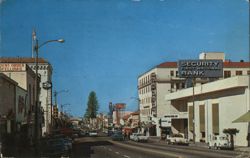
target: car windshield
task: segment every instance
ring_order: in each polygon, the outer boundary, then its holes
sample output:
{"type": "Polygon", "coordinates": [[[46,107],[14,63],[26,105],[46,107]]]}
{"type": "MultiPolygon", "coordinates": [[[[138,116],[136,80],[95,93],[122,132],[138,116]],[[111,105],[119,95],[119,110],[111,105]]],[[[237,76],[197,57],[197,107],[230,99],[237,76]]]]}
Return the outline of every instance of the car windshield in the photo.
{"type": "Polygon", "coordinates": [[[182,138],[183,136],[180,134],[174,134],[173,137],[178,137],[182,138]]]}

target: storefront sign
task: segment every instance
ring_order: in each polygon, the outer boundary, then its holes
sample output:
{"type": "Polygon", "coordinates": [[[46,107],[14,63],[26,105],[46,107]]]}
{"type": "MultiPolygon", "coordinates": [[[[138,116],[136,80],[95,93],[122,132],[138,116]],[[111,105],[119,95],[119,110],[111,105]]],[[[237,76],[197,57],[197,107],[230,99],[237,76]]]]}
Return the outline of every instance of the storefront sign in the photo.
{"type": "Polygon", "coordinates": [[[178,65],[179,77],[188,78],[207,78],[222,77],[223,75],[223,61],[221,60],[179,60],[178,65]]]}
{"type": "Polygon", "coordinates": [[[26,69],[26,64],[11,63],[1,63],[0,66],[0,72],[9,71],[25,71],[26,69]]]}
{"type": "Polygon", "coordinates": [[[171,127],[171,118],[164,118],[166,117],[160,119],[160,126],[163,127],[171,127]]]}

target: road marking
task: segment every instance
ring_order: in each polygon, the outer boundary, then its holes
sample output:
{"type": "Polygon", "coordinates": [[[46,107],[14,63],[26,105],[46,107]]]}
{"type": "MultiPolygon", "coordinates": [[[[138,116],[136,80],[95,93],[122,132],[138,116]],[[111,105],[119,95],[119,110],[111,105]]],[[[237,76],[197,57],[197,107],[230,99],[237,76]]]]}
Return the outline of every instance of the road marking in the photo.
{"type": "Polygon", "coordinates": [[[129,156],[125,155],[123,155],[123,157],[127,158],[131,158],[129,156]]]}
{"type": "Polygon", "coordinates": [[[109,142],[113,143],[114,144],[119,145],[119,146],[127,148],[141,151],[153,154],[157,154],[162,155],[169,157],[182,158],[182,156],[178,154],[172,153],[173,152],[169,153],[170,152],[157,151],[153,149],[146,149],[145,151],[145,148],[137,146],[131,146],[128,144],[124,144],[122,143],[109,140],[109,142]]]}
{"type": "Polygon", "coordinates": [[[115,152],[115,153],[119,155],[119,152],[115,152]]]}

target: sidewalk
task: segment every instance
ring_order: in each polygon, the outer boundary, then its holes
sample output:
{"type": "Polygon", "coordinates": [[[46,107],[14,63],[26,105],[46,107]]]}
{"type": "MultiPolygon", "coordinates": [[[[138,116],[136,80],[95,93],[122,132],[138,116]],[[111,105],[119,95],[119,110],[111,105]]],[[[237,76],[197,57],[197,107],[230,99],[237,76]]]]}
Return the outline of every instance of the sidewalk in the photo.
{"type": "MultiPolygon", "coordinates": [[[[166,141],[160,139],[162,138],[158,136],[150,136],[149,138],[149,142],[150,142],[156,143],[167,144],[166,141]]],[[[235,149],[233,150],[241,152],[249,153],[249,158],[250,156],[250,147],[235,146],[235,149]]],[[[190,144],[189,142],[189,146],[199,147],[204,148],[208,148],[208,144],[203,142],[194,142],[196,143],[191,142],[190,144]]]]}

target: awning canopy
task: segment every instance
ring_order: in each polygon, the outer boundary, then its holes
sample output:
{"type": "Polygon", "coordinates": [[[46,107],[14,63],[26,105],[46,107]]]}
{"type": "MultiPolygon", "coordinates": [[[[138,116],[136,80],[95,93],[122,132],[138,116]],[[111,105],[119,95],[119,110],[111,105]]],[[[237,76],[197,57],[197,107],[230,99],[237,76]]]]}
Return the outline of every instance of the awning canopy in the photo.
{"type": "Polygon", "coordinates": [[[236,123],[245,122],[250,122],[250,109],[249,111],[238,118],[236,120],[232,121],[232,123],[236,123]]]}

